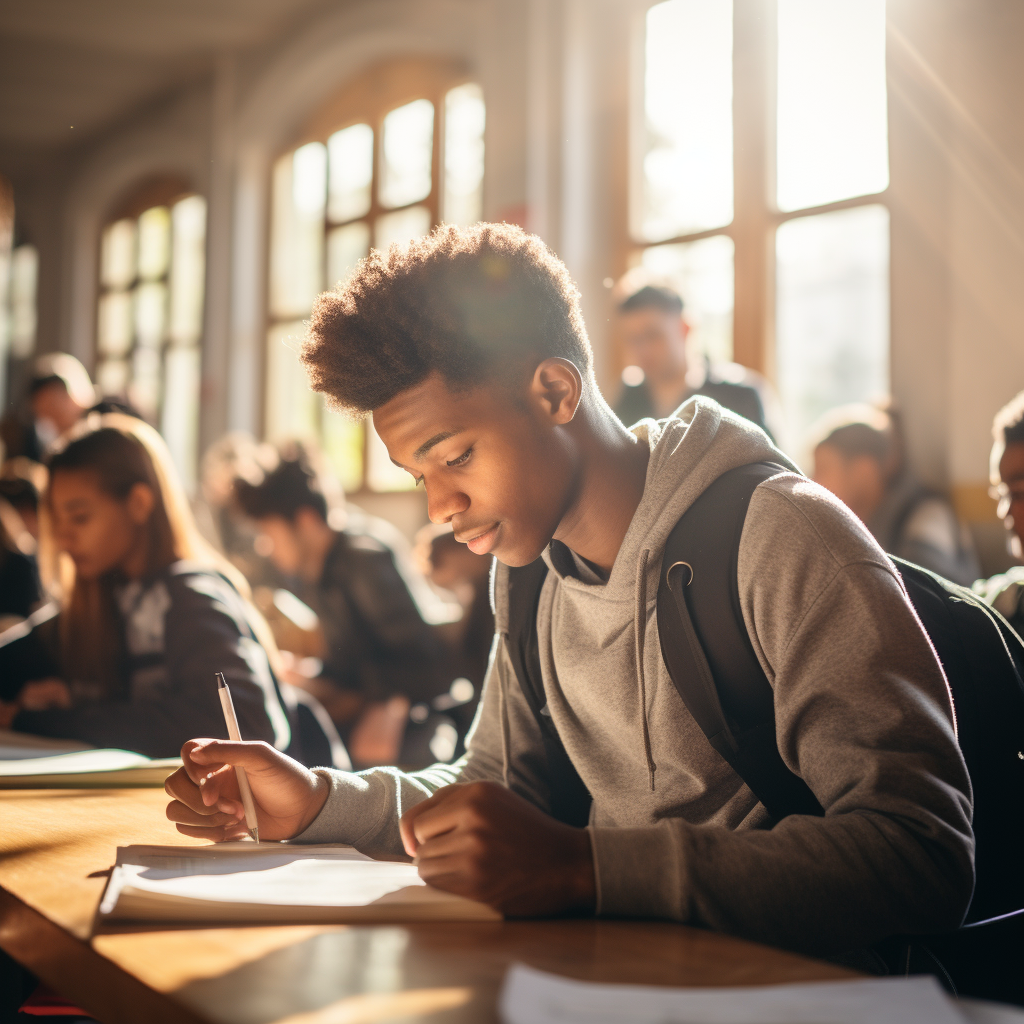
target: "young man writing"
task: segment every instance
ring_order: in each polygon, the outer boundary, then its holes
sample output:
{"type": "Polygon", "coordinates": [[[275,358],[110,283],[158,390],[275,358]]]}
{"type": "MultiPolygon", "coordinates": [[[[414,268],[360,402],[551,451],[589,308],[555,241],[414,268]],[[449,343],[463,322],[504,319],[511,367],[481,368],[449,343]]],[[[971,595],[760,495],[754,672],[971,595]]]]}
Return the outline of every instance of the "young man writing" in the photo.
{"type": "Polygon", "coordinates": [[[778,745],[786,764],[806,781],[825,810],[824,817],[791,816],[776,824],[701,732],[668,675],[659,650],[655,605],[662,548],[681,515],[717,477],[735,467],[764,460],[787,463],[762,431],[700,397],[666,420],[624,428],[598,392],[577,293],[563,265],[535,238],[504,224],[442,229],[404,250],[372,255],[341,292],[320,297],[304,356],[314,387],[349,409],[370,412],[393,460],[425,485],[431,519],[449,523],[474,552],[495,554],[497,638],[480,708],[463,760],[410,775],[383,768],[359,774],[305,770],[264,746],[201,739],[185,746],[185,767],[169,780],[170,816],[186,834],[224,840],[245,833],[229,764],[246,767],[259,808],[261,836],[353,844],[368,853],[414,855],[424,880],[519,916],[576,913],[669,918],[822,954],[853,949],[894,934],[956,928],[969,902],[973,882],[970,785],[956,741],[946,681],[889,562],[851,513],[793,469],[759,485],[750,504],[739,548],[738,579],[744,622],[775,693],[778,745]],[[557,769],[512,667],[508,635],[508,569],[540,558],[549,565],[535,617],[547,715],[592,799],[588,827],[576,828],[548,815],[557,769]]]}

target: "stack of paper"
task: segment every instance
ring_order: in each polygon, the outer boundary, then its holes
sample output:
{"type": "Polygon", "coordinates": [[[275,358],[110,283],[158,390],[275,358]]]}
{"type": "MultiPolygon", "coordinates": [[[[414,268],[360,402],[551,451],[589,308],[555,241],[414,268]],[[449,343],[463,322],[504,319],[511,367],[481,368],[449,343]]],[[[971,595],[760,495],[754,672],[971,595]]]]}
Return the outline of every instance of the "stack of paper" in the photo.
{"type": "Polygon", "coordinates": [[[0,789],[21,788],[109,788],[162,786],[167,776],[182,765],[179,758],[154,760],[133,752],[113,749],[94,749],[72,741],[57,741],[29,735],[5,731],[0,734],[0,789]]]}
{"type": "Polygon", "coordinates": [[[980,1024],[1023,1024],[1024,1011],[996,1004],[949,999],[933,977],[895,978],[718,989],[685,989],[578,982],[517,965],[510,968],[500,999],[500,1013],[505,1024],[784,1024],[980,1024]]]}
{"type": "Polygon", "coordinates": [[[501,920],[500,915],[488,906],[429,887],[419,878],[416,867],[410,863],[375,861],[348,847],[239,842],[200,847],[142,846],[121,847],[99,909],[101,920],[129,921],[253,923],[336,923],[501,920]]]}

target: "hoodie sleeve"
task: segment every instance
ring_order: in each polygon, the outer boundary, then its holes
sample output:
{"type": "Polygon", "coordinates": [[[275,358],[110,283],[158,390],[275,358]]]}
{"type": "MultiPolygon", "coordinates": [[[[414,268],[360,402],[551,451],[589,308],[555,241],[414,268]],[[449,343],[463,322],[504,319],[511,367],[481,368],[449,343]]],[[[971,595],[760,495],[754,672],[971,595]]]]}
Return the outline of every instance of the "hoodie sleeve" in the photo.
{"type": "Polygon", "coordinates": [[[371,856],[403,855],[398,823],[405,810],[447,785],[480,781],[503,782],[543,810],[548,810],[548,789],[545,781],[544,746],[535,720],[514,678],[514,670],[506,652],[504,636],[497,636],[492,647],[491,659],[474,723],[467,739],[467,754],[452,764],[436,764],[417,773],[405,773],[390,767],[375,768],[355,774],[331,769],[316,769],[332,783],[328,800],[315,821],[294,841],[306,843],[346,843],[371,856]],[[508,760],[508,745],[503,736],[516,736],[515,756],[508,760]]]}
{"type": "Polygon", "coordinates": [[[777,742],[787,766],[806,781],[826,811],[824,817],[790,816],[769,830],[697,827],[675,818],[643,829],[592,829],[601,914],[668,917],[769,943],[825,954],[865,946],[893,934],[934,932],[958,927],[969,903],[973,882],[970,780],[955,736],[949,691],[941,669],[891,564],[859,523],[819,487],[793,475],[762,484],[751,502],[739,552],[740,596],[748,632],[775,691],[777,742]]]}

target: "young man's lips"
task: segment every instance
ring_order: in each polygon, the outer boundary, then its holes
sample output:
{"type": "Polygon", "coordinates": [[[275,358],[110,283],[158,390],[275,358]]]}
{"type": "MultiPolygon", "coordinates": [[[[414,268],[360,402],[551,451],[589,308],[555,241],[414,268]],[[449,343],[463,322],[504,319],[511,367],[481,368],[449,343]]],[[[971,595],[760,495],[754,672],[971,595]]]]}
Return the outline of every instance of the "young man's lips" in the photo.
{"type": "Polygon", "coordinates": [[[499,525],[496,523],[485,532],[472,537],[466,542],[469,549],[480,556],[489,553],[493,546],[497,536],[499,525]]]}

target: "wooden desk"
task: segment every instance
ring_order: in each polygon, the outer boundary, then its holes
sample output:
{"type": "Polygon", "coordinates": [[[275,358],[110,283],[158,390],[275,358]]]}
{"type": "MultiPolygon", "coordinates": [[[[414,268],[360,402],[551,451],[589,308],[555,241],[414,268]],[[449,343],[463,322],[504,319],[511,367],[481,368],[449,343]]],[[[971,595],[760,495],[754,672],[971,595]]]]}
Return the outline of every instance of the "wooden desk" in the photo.
{"type": "Polygon", "coordinates": [[[850,972],[773,949],[670,923],[610,922],[586,920],[370,927],[306,926],[177,929],[140,927],[92,935],[93,917],[117,846],[137,843],[200,845],[178,834],[164,816],[166,796],[157,790],[0,791],[0,947],[54,988],[108,1024],[197,1024],[366,1024],[395,1019],[465,1022],[496,1021],[496,997],[508,965],[517,961],[579,979],[669,985],[737,985],[849,978],[850,972]]]}

